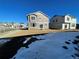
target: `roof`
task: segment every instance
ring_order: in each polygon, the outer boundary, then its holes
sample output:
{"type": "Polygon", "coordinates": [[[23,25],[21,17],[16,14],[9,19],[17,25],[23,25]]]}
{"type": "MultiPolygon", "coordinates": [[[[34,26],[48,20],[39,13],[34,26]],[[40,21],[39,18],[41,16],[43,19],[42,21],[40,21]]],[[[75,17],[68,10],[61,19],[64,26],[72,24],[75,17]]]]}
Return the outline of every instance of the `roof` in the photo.
{"type": "Polygon", "coordinates": [[[66,17],[62,15],[55,15],[53,17],[59,16],[62,17],[66,17]]]}
{"type": "Polygon", "coordinates": [[[35,14],[39,13],[44,15],[44,16],[48,17],[49,16],[44,13],[40,11],[36,11],[38,12],[29,13],[28,15],[35,14]]]}
{"type": "MultiPolygon", "coordinates": [[[[58,17],[56,16],[64,17],[67,15],[55,15],[52,17],[58,17]]],[[[69,14],[66,14],[72,18],[74,18],[76,17],[69,14]]]]}

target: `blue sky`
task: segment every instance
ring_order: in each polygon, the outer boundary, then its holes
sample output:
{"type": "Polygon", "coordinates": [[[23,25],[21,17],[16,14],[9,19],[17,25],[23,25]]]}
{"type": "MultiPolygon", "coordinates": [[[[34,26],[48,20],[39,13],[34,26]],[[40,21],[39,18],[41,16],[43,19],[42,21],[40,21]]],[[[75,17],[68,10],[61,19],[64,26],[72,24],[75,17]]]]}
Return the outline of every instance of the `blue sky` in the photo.
{"type": "MultiPolygon", "coordinates": [[[[26,14],[37,11],[41,11],[48,15],[49,17],[49,18],[55,15],[61,15],[70,14],[76,17],[77,19],[79,19],[79,5],[79,0],[0,0],[0,22],[22,22],[26,23],[27,21],[26,14]]],[[[78,24],[79,22],[79,20],[78,20],[78,24]]]]}

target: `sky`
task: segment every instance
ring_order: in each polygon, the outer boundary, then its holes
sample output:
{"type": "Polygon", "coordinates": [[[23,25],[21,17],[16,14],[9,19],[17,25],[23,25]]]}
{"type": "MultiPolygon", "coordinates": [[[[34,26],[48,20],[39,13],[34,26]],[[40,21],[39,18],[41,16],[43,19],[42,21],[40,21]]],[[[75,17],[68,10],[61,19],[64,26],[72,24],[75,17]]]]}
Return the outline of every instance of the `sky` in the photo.
{"type": "Polygon", "coordinates": [[[77,19],[77,23],[79,23],[79,0],[0,0],[0,22],[15,22],[19,23],[24,22],[22,23],[27,23],[27,20],[26,15],[30,13],[38,11],[42,11],[43,13],[47,14],[49,18],[50,18],[55,15],[64,15],[69,14],[75,16],[77,19]]]}

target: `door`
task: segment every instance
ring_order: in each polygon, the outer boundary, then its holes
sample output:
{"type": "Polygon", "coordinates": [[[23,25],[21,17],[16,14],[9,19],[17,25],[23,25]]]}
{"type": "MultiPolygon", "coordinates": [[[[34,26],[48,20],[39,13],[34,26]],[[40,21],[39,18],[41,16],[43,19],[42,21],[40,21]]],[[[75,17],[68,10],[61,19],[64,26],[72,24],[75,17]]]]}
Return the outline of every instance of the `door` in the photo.
{"type": "Polygon", "coordinates": [[[67,25],[63,26],[66,28],[64,29],[67,29],[67,25]]]}
{"type": "Polygon", "coordinates": [[[62,29],[69,29],[69,24],[63,24],[62,29]]]}

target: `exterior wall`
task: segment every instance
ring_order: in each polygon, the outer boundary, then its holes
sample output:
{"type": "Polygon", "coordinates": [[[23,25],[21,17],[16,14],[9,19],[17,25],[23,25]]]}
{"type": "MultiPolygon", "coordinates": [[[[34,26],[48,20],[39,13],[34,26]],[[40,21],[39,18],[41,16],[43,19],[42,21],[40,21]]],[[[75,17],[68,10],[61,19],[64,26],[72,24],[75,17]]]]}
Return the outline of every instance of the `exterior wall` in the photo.
{"type": "Polygon", "coordinates": [[[70,29],[76,29],[76,24],[73,23],[70,25],[70,29]],[[73,28],[73,24],[75,25],[73,28]]]}
{"type": "Polygon", "coordinates": [[[62,28],[62,24],[60,23],[53,23],[51,28],[54,29],[61,29],[62,28]]]}
{"type": "Polygon", "coordinates": [[[50,25],[49,23],[50,28],[61,29],[62,27],[62,22],[63,24],[64,20],[63,21],[64,17],[57,16],[59,17],[53,17],[50,21],[50,25]]]}
{"type": "Polygon", "coordinates": [[[76,29],[76,18],[74,18],[68,15],[66,15],[65,18],[65,23],[69,23],[70,25],[70,29],[76,29]],[[67,19],[68,17],[69,19],[70,20],[67,19]]]}
{"type": "Polygon", "coordinates": [[[71,19],[73,20],[72,24],[71,25],[71,29],[76,29],[76,18],[71,19]],[[74,23],[74,28],[73,26],[74,23]]]}
{"type": "Polygon", "coordinates": [[[37,17],[37,20],[35,21],[40,22],[49,22],[49,21],[48,17],[40,13],[36,13],[37,17]]]}
{"type": "Polygon", "coordinates": [[[49,21],[48,17],[47,17],[40,13],[36,13],[34,14],[30,14],[28,17],[28,28],[31,29],[48,29],[49,27],[49,21]],[[31,17],[35,17],[34,21],[32,18],[31,20],[31,17]],[[35,24],[35,25],[34,26],[34,24],[35,24]]]}
{"type": "Polygon", "coordinates": [[[36,28],[37,29],[48,29],[48,25],[49,26],[47,22],[42,22],[44,23],[41,22],[36,23],[38,24],[36,28]],[[40,28],[41,25],[43,25],[43,28],[40,28]]]}

